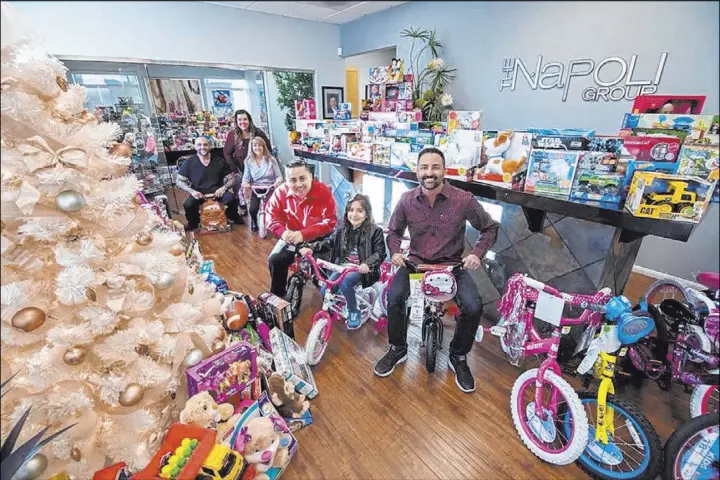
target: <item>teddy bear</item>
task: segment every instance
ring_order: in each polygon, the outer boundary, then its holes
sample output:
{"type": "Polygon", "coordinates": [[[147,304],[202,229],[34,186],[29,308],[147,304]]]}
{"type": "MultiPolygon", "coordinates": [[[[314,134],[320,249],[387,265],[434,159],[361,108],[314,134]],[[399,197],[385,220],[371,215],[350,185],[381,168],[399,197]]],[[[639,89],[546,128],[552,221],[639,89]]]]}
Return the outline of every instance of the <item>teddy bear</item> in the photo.
{"type": "Polygon", "coordinates": [[[306,399],[305,395],[297,393],[291,383],[286,381],[281,374],[277,372],[273,372],[267,379],[268,388],[271,400],[277,409],[279,414],[285,418],[298,418],[305,414],[309,408],[309,403],[306,399]]]}
{"type": "Polygon", "coordinates": [[[240,430],[234,444],[234,450],[241,452],[247,462],[255,466],[256,470],[255,480],[269,480],[268,471],[272,468],[282,468],[289,459],[289,448],[292,436],[281,428],[269,417],[255,417],[246,423],[240,430]]]}
{"type": "Polygon", "coordinates": [[[203,428],[207,428],[217,430],[219,438],[226,432],[233,427],[241,416],[238,414],[233,415],[234,409],[233,405],[229,403],[217,404],[209,392],[204,391],[194,395],[188,399],[183,410],[180,414],[180,422],[186,424],[195,424],[203,428]]]}

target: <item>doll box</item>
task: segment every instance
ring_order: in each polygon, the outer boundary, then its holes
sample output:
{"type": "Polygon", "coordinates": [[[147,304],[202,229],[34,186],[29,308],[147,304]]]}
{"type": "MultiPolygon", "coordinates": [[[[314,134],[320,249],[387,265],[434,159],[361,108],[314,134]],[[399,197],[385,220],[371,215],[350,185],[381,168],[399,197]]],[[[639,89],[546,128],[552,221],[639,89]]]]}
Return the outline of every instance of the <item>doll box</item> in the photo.
{"type": "Polygon", "coordinates": [[[404,111],[397,113],[397,121],[400,123],[407,123],[418,122],[422,121],[422,111],[404,111]]]}
{"type": "Polygon", "coordinates": [[[242,455],[247,462],[254,467],[257,475],[265,474],[270,480],[279,479],[299,447],[297,441],[285,421],[278,413],[265,393],[263,393],[260,398],[244,412],[233,429],[229,431],[218,441],[242,455]]]}
{"type": "Polygon", "coordinates": [[[275,362],[276,371],[282,374],[285,379],[294,385],[295,389],[298,393],[304,394],[310,399],[314,398],[318,393],[317,387],[311,370],[306,361],[306,351],[301,347],[291,338],[277,328],[273,328],[270,333],[270,340],[272,347],[272,351],[275,362]]]}
{"type": "Polygon", "coordinates": [[[533,135],[532,144],[532,148],[555,150],[571,150],[575,151],[588,150],[591,140],[590,138],[583,136],[548,135],[533,135]]]}
{"type": "Polygon", "coordinates": [[[480,167],[475,170],[473,177],[474,181],[493,184],[506,188],[521,190],[523,186],[531,149],[532,134],[524,132],[503,131],[505,132],[486,132],[483,138],[480,167]]]}
{"type": "Polygon", "coordinates": [[[635,216],[695,223],[700,221],[707,208],[713,193],[714,184],[698,177],[669,174],[658,172],[635,172],[625,204],[625,209],[635,216]]]}
{"type": "Polygon", "coordinates": [[[525,191],[531,193],[542,193],[556,195],[568,196],[570,193],[580,153],[576,151],[534,149],[531,151],[525,184],[525,191]]]}
{"type": "Polygon", "coordinates": [[[352,114],[351,103],[340,103],[337,110],[334,114],[333,119],[336,120],[350,120],[352,114]]]}
{"type": "Polygon", "coordinates": [[[643,113],[662,113],[660,110],[664,108],[672,108],[672,111],[666,113],[683,114],[701,114],[706,97],[705,96],[657,95],[640,95],[635,98],[632,109],[632,113],[636,114],[643,113]]]}
{"type": "Polygon", "coordinates": [[[448,134],[450,134],[456,130],[482,130],[482,119],[483,111],[450,111],[448,115],[448,134]]]}
{"type": "Polygon", "coordinates": [[[255,348],[247,342],[241,341],[231,345],[226,349],[202,361],[186,370],[189,397],[206,390],[211,393],[218,404],[225,402],[232,397],[242,393],[253,386],[253,382],[257,377],[257,353],[255,348]]]}
{"type": "Polygon", "coordinates": [[[676,162],[680,150],[681,142],[679,138],[672,136],[663,136],[659,137],[651,136],[631,136],[624,138],[623,148],[626,153],[638,161],[649,162],[676,162]]]}
{"type": "Polygon", "coordinates": [[[367,163],[371,163],[372,159],[372,144],[368,143],[356,142],[349,142],[348,145],[347,154],[349,158],[367,163]]]}
{"type": "Polygon", "coordinates": [[[296,119],[307,120],[312,120],[317,119],[315,99],[306,99],[302,100],[296,100],[295,103],[296,119]]]}
{"type": "Polygon", "coordinates": [[[720,149],[718,146],[685,145],[681,148],[678,164],[677,174],[682,175],[686,175],[697,176],[712,182],[718,180],[718,176],[720,149]]]}

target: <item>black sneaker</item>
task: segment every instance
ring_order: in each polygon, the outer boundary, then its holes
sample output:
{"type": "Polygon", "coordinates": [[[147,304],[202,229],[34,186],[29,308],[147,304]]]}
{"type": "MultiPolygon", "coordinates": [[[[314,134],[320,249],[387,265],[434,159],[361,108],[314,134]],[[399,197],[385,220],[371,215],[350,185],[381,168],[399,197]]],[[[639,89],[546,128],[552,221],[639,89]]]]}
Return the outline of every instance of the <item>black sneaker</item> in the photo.
{"type": "Polygon", "coordinates": [[[465,355],[458,356],[454,355],[451,355],[449,365],[451,369],[455,374],[455,382],[460,390],[466,393],[470,393],[475,391],[475,380],[467,364],[466,357],[465,355]]]}
{"type": "Polygon", "coordinates": [[[407,359],[407,347],[398,347],[391,345],[386,353],[377,363],[374,369],[375,374],[380,377],[384,377],[389,376],[397,365],[403,362],[407,359]]]}
{"type": "Polygon", "coordinates": [[[184,226],[184,230],[187,232],[194,231],[200,228],[198,224],[193,224],[185,223],[184,226]]]}

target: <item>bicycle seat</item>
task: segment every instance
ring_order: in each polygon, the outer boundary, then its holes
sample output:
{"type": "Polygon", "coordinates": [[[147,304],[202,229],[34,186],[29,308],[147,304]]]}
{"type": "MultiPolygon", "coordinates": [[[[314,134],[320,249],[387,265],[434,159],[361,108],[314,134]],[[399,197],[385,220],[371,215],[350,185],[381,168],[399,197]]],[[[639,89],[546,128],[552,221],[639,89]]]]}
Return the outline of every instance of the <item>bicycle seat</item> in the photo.
{"type": "Polygon", "coordinates": [[[639,315],[630,315],[626,314],[621,317],[617,324],[617,331],[618,339],[622,345],[626,345],[633,344],[650,334],[655,327],[655,323],[651,316],[639,315]]]}
{"type": "Polygon", "coordinates": [[[701,284],[707,288],[713,290],[720,290],[720,275],[716,272],[699,272],[696,277],[697,282],[701,284]]]}

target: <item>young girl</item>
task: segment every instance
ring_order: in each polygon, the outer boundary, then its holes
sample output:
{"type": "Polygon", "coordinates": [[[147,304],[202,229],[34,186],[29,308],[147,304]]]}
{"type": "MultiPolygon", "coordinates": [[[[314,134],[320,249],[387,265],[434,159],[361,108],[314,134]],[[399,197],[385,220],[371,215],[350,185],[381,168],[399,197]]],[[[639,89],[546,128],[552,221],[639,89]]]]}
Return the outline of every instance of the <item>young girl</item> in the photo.
{"type": "MultiPolygon", "coordinates": [[[[386,247],[382,228],[376,225],[373,221],[369,197],[358,193],[346,206],[342,224],[327,238],[315,244],[310,248],[304,248],[299,251],[303,255],[309,252],[321,255],[330,252],[329,258],[332,263],[339,264],[351,264],[359,266],[359,272],[347,274],[339,289],[346,299],[349,314],[347,321],[348,329],[353,330],[361,327],[361,318],[354,289],[357,284],[361,282],[363,287],[368,287],[378,281],[380,277],[380,265],[386,256],[386,247]]],[[[332,278],[337,278],[340,273],[335,273],[332,278]]]]}
{"type": "MultiPolygon", "coordinates": [[[[283,181],[282,173],[278,161],[270,153],[267,145],[264,139],[260,136],[252,137],[251,146],[248,155],[244,162],[245,168],[242,178],[243,191],[247,191],[252,184],[263,184],[277,186],[283,181]]],[[[259,197],[253,192],[251,197],[249,209],[251,220],[251,230],[254,232],[258,230],[257,219],[260,203],[259,197]]]]}

